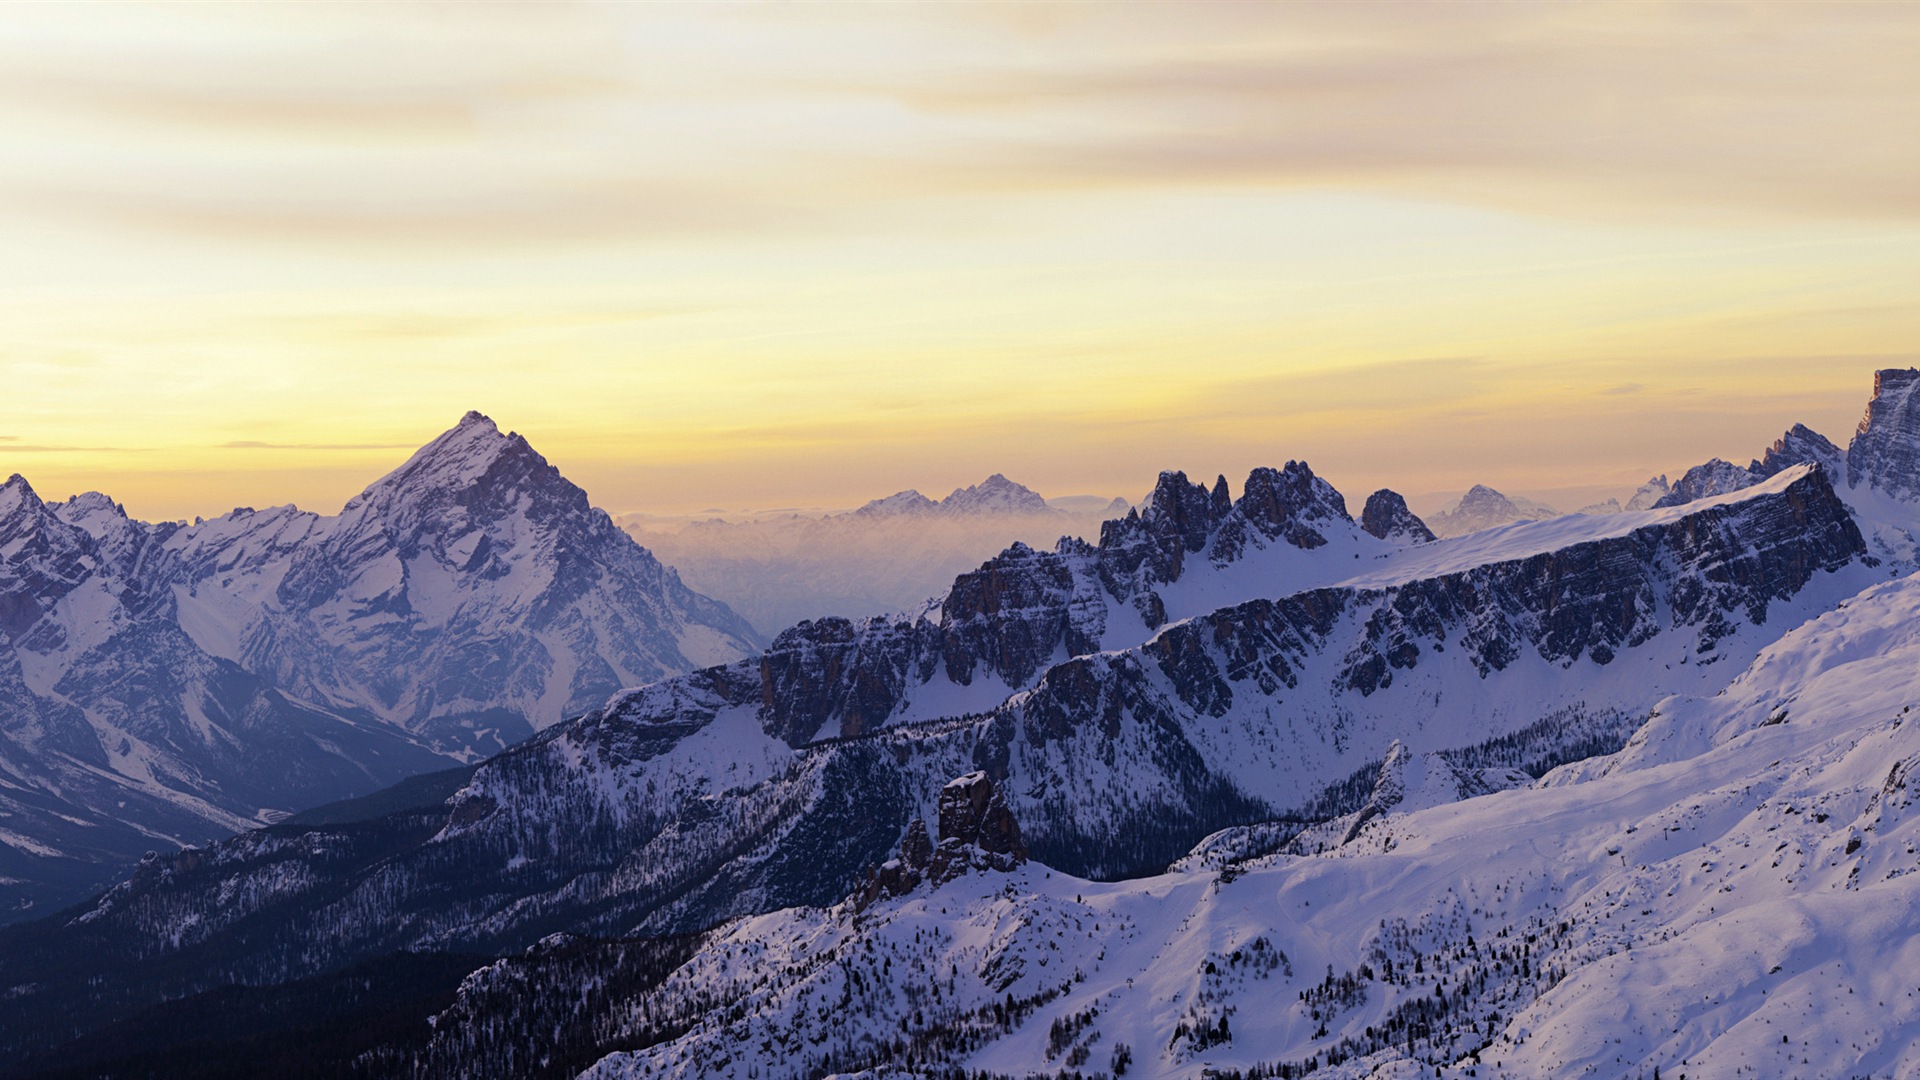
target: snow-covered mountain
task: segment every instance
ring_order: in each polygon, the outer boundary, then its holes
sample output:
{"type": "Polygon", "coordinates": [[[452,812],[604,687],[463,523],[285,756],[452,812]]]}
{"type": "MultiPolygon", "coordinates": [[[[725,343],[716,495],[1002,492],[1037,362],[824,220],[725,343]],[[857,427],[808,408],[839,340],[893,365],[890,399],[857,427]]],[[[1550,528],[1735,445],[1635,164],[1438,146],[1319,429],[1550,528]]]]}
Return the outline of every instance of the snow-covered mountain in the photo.
{"type": "Polygon", "coordinates": [[[958,515],[1054,515],[1063,513],[1053,508],[1040,494],[996,472],[980,484],[957,489],[937,502],[911,489],[866,504],[854,513],[865,515],[931,514],[958,515]]]}
{"type": "Polygon", "coordinates": [[[1556,516],[1559,512],[1544,504],[1518,497],[1509,497],[1485,485],[1475,485],[1454,506],[1429,516],[1427,523],[1436,535],[1443,538],[1452,538],[1521,521],[1542,520],[1556,516]]]}
{"type": "Polygon", "coordinates": [[[1253,474],[1240,498],[1169,473],[1143,510],[1111,524],[1098,548],[1067,540],[1053,553],[1016,548],[955,583],[945,602],[915,621],[817,621],[788,630],[764,657],[649,685],[370,819],[265,830],[154,863],[63,925],[0,940],[0,980],[45,988],[0,1007],[10,1029],[40,1033],[37,1008],[117,1010],[141,999],[145,967],[115,967],[116,1006],[74,985],[101,974],[71,960],[80,934],[88,956],[149,956],[167,972],[196,971],[201,982],[274,982],[399,950],[508,951],[560,930],[608,935],[694,930],[725,918],[845,898],[865,867],[886,861],[912,819],[934,820],[943,784],[978,769],[998,785],[1034,859],[1058,871],[1105,877],[1155,872],[1213,830],[1268,820],[1331,822],[1365,805],[1395,739],[1410,753],[1454,752],[1477,762],[1476,784],[1619,746],[1653,702],[1674,690],[1704,692],[1789,627],[1871,581],[1862,540],[1822,474],[1804,468],[1724,499],[1649,513],[1517,525],[1464,539],[1397,547],[1364,533],[1346,516],[1337,492],[1297,464],[1253,474]],[[1207,609],[1219,588],[1259,596],[1263,579],[1272,597],[1207,609]]]}
{"type": "MultiPolygon", "coordinates": [[[[152,862],[89,905],[1,936],[0,1061],[83,1067],[91,1045],[180,1047],[159,1021],[218,1016],[228,983],[292,1008],[331,986],[365,996],[423,957],[490,954],[501,958],[419,992],[368,1041],[337,1043],[357,1068],[427,1075],[1010,1076],[1080,1072],[1156,1076],[1902,1075],[1919,1069],[1920,1008],[1904,998],[1919,827],[1906,823],[1911,708],[1920,702],[1920,579],[1899,549],[1917,514],[1871,449],[1839,476],[1830,457],[1790,462],[1749,484],[1661,508],[1520,522],[1430,542],[1397,528],[1353,522],[1340,495],[1302,464],[1254,471],[1239,494],[1168,472],[1142,506],[1085,541],[1003,551],[914,617],[810,620],[783,631],[767,654],[622,691],[602,707],[461,773],[152,862]]],[[[1856,446],[1909,441],[1896,402],[1871,409],[1856,446]]],[[[1881,398],[1907,384],[1882,372],[1881,398]]]]}
{"type": "Polygon", "coordinates": [[[69,902],[146,851],[201,841],[489,752],[602,702],[613,690],[753,651],[755,633],[722,605],[695,593],[626,536],[523,440],[474,412],[329,518],[288,507],[244,509],[196,525],[140,523],[97,492],[50,505],[16,475],[0,492],[0,893],[10,914],[37,902],[69,902]]]}
{"type": "Polygon", "coordinates": [[[769,634],[799,621],[827,616],[861,618],[891,612],[913,612],[944,591],[954,577],[1016,542],[1050,548],[1061,535],[1096,537],[1103,521],[1126,514],[1126,501],[1069,496],[1068,508],[1056,507],[1030,489],[997,473],[981,483],[958,489],[939,501],[912,489],[870,502],[852,512],[810,515],[793,513],[736,520],[713,518],[683,522],[628,514],[619,520],[633,537],[679,570],[690,586],[721,599],[769,634]]]}
{"type": "Polygon", "coordinates": [[[585,1075],[605,1079],[681,1073],[738,1078],[827,1063],[843,1072],[932,1061],[1012,1077],[1064,1066],[1150,1076],[1867,1076],[1906,1076],[1920,1069],[1920,1009],[1908,980],[1920,904],[1914,763],[1920,762],[1920,577],[1881,584],[1787,634],[1715,692],[1667,698],[1621,752],[1566,766],[1537,781],[1459,802],[1459,762],[1394,747],[1365,813],[1353,814],[1338,845],[1318,854],[1233,852],[1230,843],[1165,875],[1106,885],[1030,864],[1006,872],[977,871],[871,903],[784,911],[726,925],[660,982],[622,1005],[647,1049],[608,1056],[585,1075]]]}
{"type": "Polygon", "coordinates": [[[375,717],[457,753],[500,747],[602,702],[611,690],[756,651],[755,632],[730,610],[684,586],[673,571],[630,540],[517,434],[502,434],[487,417],[470,412],[462,421],[299,539],[269,555],[249,574],[234,573],[209,591],[204,574],[176,593],[209,652],[225,652],[304,699],[375,717]]]}

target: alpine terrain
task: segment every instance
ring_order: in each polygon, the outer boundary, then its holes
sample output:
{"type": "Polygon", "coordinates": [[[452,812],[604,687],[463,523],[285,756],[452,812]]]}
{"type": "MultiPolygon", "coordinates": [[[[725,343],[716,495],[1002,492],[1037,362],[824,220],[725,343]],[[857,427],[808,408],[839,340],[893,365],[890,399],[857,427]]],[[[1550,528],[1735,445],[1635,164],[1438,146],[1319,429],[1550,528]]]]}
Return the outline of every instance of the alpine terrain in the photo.
{"type": "Polygon", "coordinates": [[[761,639],[724,605],[695,593],[620,530],[520,437],[473,412],[328,518],[285,505],[193,523],[142,523],[100,493],[48,504],[17,474],[0,489],[0,907],[10,919],[82,898],[150,851],[165,853],[498,751],[563,718],[601,704],[616,689],[754,652],[761,639]]]}
{"type": "MultiPolygon", "coordinates": [[[[1146,499],[1087,538],[1007,547],[910,614],[799,620],[757,655],[695,656],[694,640],[721,641],[724,609],[673,608],[688,627],[641,672],[606,609],[575,598],[563,632],[529,614],[513,643],[444,670],[500,672],[506,700],[572,717],[453,772],[151,859],[86,903],[0,933],[0,1066],[19,1074],[241,1075],[267,1068],[362,1076],[821,1077],[1893,1076],[1918,1074],[1920,815],[1911,814],[1920,706],[1920,371],[1883,371],[1848,450],[1798,425],[1744,470],[1717,460],[1645,486],[1621,508],[1469,527],[1520,506],[1482,487],[1431,530],[1393,491],[1374,492],[1355,520],[1343,495],[1301,461],[1202,484],[1168,471],[1146,499]],[[597,699],[576,692],[590,652],[631,686],[597,699]],[[526,669],[521,649],[593,641],[526,669]]],[[[213,658],[332,718],[426,745],[476,747],[482,694],[359,659],[391,640],[469,650],[473,633],[434,637],[469,587],[503,612],[535,582],[509,552],[574,550],[613,525],[580,502],[566,529],[520,486],[499,501],[434,494],[475,488],[467,445],[498,446],[490,424],[473,418],[329,520],[258,591],[265,614],[213,658]],[[527,508],[509,529],[469,502],[527,508]]]]}

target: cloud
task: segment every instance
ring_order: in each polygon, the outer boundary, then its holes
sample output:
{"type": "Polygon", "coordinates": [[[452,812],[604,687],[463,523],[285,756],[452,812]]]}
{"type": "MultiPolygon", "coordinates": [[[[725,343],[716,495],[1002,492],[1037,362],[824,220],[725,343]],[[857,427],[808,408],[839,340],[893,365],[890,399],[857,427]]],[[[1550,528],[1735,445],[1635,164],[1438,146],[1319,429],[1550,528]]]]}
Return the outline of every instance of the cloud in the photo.
{"type": "Polygon", "coordinates": [[[1394,23],[1375,5],[1360,6],[1365,24],[1321,25],[1286,43],[1298,5],[1281,8],[1239,48],[1216,41],[1192,44],[1189,55],[1152,56],[1006,71],[895,89],[901,102],[934,114],[1022,118],[1024,133],[960,165],[984,185],[1045,186],[1240,184],[1368,186],[1499,205],[1573,210],[1619,206],[1912,217],[1920,206],[1920,72],[1909,61],[1920,41],[1920,19],[1890,8],[1729,10],[1726,6],[1591,9],[1529,8],[1445,9],[1464,17],[1394,23]]]}
{"type": "Polygon", "coordinates": [[[1040,14],[921,7],[899,10],[488,4],[453,20],[405,5],[154,9],[149,34],[119,18],[55,9],[50,28],[0,38],[0,91],[20,155],[0,155],[0,193],[23,210],[218,239],[403,248],[642,242],[683,237],[879,231],[913,218],[884,208],[962,195],[1001,199],[1055,191],[1253,187],[1376,190],[1552,214],[1769,215],[1914,219],[1920,205],[1920,15],[1904,5],[1127,5],[1040,14]]]}

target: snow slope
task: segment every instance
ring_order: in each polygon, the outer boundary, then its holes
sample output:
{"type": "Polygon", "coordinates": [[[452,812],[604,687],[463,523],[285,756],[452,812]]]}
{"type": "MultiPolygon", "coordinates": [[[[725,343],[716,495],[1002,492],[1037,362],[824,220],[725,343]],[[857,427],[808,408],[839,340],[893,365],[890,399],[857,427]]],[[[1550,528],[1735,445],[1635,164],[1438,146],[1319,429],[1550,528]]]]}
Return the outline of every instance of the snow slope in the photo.
{"type": "Polygon", "coordinates": [[[1107,1070],[1124,1043],[1137,1076],[1188,1076],[1313,1063],[1319,1076],[1647,1076],[1908,1076],[1920,1071],[1920,994],[1909,975],[1920,956],[1920,825],[1913,771],[1920,758],[1920,577],[1876,586],[1784,636],[1718,692],[1667,700],[1624,752],[1564,769],[1534,786],[1372,819],[1350,843],[1318,856],[1275,855],[1121,883],[1091,883],[1033,864],[1007,875],[978,873],[869,908],[796,909],[732,923],[629,1015],[688,1023],[686,1033],[645,1051],[610,1056],[587,1075],[626,1078],[688,1071],[718,1077],[801,1075],[816,1063],[846,1073],[930,1061],[1017,1076],[1074,1065],[1107,1070]]]}

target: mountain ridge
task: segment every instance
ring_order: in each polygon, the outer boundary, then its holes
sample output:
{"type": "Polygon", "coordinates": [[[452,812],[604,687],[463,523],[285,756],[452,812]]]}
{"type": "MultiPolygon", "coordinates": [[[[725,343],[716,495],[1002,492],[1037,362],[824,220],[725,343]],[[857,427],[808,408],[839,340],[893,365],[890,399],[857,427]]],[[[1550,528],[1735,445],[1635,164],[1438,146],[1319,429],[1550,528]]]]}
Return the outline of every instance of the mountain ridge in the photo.
{"type": "MultiPolygon", "coordinates": [[[[1030,609],[1012,588],[1055,559],[1090,559],[1089,551],[1009,553],[955,593],[950,634],[920,653],[938,671],[972,656],[981,709],[891,713],[903,667],[872,664],[904,630],[836,624],[796,626],[766,657],[640,687],[485,764],[446,801],[369,821],[254,833],[156,863],[63,924],[0,940],[0,977],[43,984],[40,956],[68,965],[77,933],[96,951],[146,939],[186,903],[198,912],[192,933],[149,955],[216,958],[242,939],[253,943],[208,975],[270,981],[311,970],[295,957],[337,956],[341,963],[395,949],[515,950],[559,929],[606,934],[673,932],[792,903],[827,904],[846,896],[863,865],[886,860],[910,819],[934,817],[930,800],[951,777],[982,770],[1001,787],[1034,858],[1051,867],[1102,874],[1152,872],[1216,829],[1270,819],[1411,733],[1398,724],[1415,701],[1492,694],[1469,710],[1499,725],[1419,737],[1421,753],[1539,727],[1541,681],[1575,663],[1608,673],[1609,699],[1566,688],[1556,702],[1572,726],[1540,729],[1531,752],[1548,757],[1623,725],[1609,710],[1644,708],[1664,671],[1670,688],[1693,687],[1758,649],[1787,610],[1824,607],[1872,577],[1825,476],[1805,469],[1707,506],[1651,512],[1612,536],[1536,555],[1516,536],[1517,561],[1485,562],[1396,586],[1328,585],[1135,630],[1139,645],[1049,661],[1012,692],[995,672],[1031,662],[1030,609]],[[1477,621],[1459,598],[1505,592],[1508,622],[1477,621]],[[246,907],[204,910],[190,897],[245,881],[246,907]],[[1282,759],[1272,702],[1297,710],[1292,745],[1312,755],[1282,759]],[[379,897],[441,896],[395,920],[379,897]],[[1672,567],[1698,559],[1709,588],[1690,589],[1672,567]],[[1701,663],[1661,667],[1664,640],[1701,663]],[[1565,602],[1541,581],[1566,582],[1565,602]]],[[[1353,560],[1310,473],[1301,466],[1253,481],[1239,505],[1169,473],[1165,498],[1117,529],[1135,587],[1158,587],[1173,544],[1184,553],[1175,582],[1216,572],[1213,539],[1236,537],[1241,558],[1328,556],[1352,577],[1353,560]],[[1298,516],[1273,520],[1264,508],[1289,503],[1288,492],[1310,496],[1298,516]]],[[[1420,543],[1415,567],[1451,565],[1420,543]]],[[[1126,602],[1106,610],[1133,617],[1141,608],[1126,602]]]]}
{"type": "Polygon", "coordinates": [[[910,1071],[936,1075],[1136,1066],[1146,1076],[1638,1074],[1652,1067],[1835,1074],[1920,1065],[1875,1038],[1920,1030],[1883,956],[1920,902],[1909,863],[1920,834],[1907,813],[1916,596],[1899,454],[1875,448],[1910,441],[1896,373],[1880,379],[1859,438],[1860,482],[1799,425],[1745,471],[1723,462],[1662,488],[1698,496],[1654,508],[1505,524],[1452,539],[1420,540],[1383,491],[1356,523],[1339,493],[1301,462],[1250,472],[1241,494],[1170,471],[1098,540],[1006,548],[913,616],[801,621],[757,656],[626,689],[589,712],[410,796],[153,860],[93,903],[0,937],[0,984],[30,988],[0,1003],[0,1060],[157,1000],[225,980],[273,983],[409,950],[507,955],[475,972],[417,1045],[450,1074],[499,1069],[514,1048],[561,1040],[598,1077],[910,1071]],[[1033,861],[970,856],[943,825],[955,785],[987,798],[1001,847],[1033,861]],[[636,934],[671,943],[671,959],[595,1002],[636,934]],[[1839,986],[1863,1000],[1805,1020],[1839,986]],[[942,818],[940,873],[924,832],[942,818]],[[1808,919],[1830,892],[1835,918],[1808,919]]]}
{"type": "Polygon", "coordinates": [[[496,749],[598,703],[620,687],[758,648],[757,634],[723,606],[689,591],[517,435],[473,411],[328,518],[289,506],[235,511],[197,524],[140,522],[100,492],[46,504],[19,475],[0,488],[0,682],[8,765],[0,810],[10,816],[0,857],[0,906],[13,915],[36,903],[69,901],[106,866],[139,858],[148,848],[205,840],[308,806],[370,791],[485,748],[496,749]]]}

